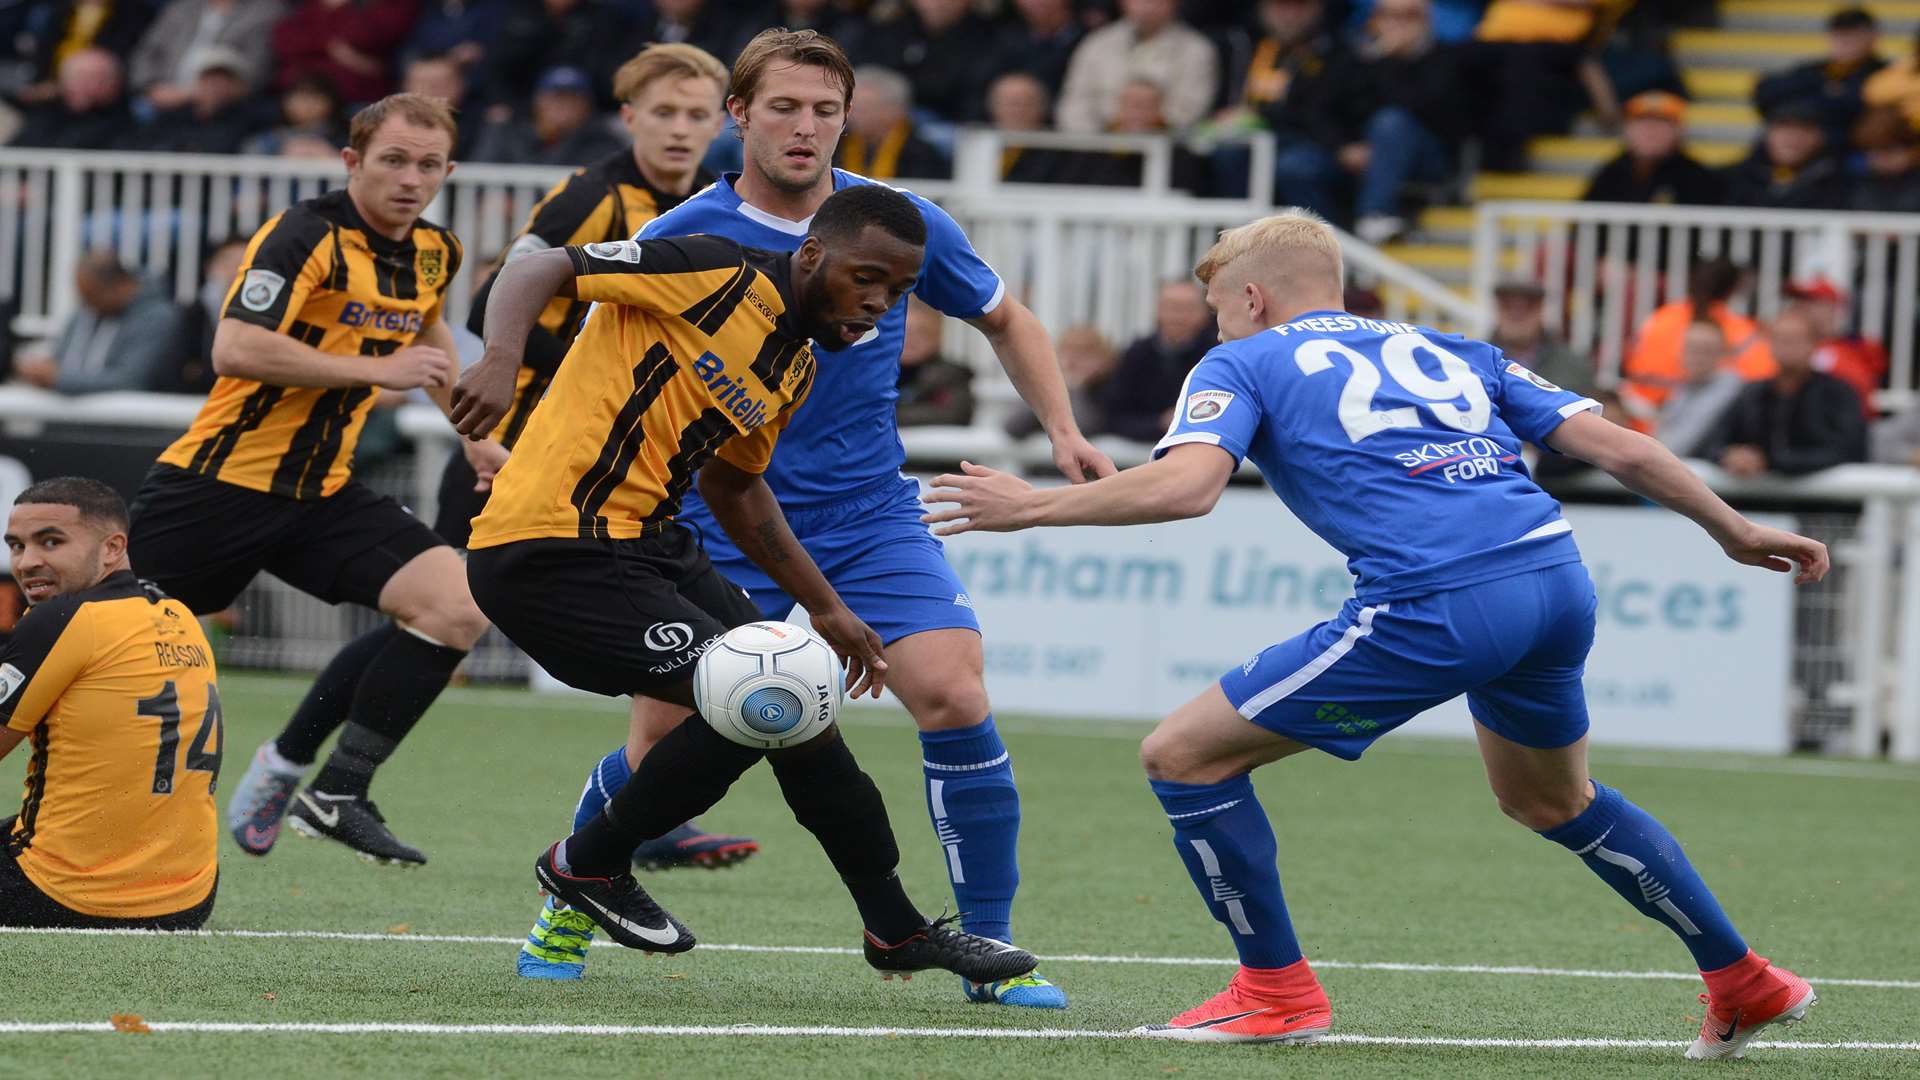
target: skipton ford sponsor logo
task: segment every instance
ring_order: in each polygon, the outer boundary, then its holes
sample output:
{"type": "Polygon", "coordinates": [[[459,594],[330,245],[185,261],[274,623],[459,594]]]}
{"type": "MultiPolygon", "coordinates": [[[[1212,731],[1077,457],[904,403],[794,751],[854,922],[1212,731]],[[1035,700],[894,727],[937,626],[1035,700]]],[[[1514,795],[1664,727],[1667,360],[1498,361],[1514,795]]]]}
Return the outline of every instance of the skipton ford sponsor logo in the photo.
{"type": "Polygon", "coordinates": [[[1474,437],[1446,443],[1428,443],[1396,454],[1395,459],[1408,468],[1407,475],[1412,478],[1435,472],[1451,485],[1461,480],[1500,474],[1502,465],[1516,462],[1519,457],[1492,440],[1482,437],[1474,437]]]}

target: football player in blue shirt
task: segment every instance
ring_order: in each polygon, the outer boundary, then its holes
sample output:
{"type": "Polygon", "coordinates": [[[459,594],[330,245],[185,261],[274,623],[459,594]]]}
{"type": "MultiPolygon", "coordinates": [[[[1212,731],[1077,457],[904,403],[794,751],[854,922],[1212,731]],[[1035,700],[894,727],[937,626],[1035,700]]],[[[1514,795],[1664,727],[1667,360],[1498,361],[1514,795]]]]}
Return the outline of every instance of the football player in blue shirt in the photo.
{"type": "Polygon", "coordinates": [[[1730,508],[1659,443],[1601,419],[1597,403],[1555,387],[1486,344],[1409,325],[1354,317],[1342,311],[1342,267],[1336,235],[1311,212],[1292,210],[1225,233],[1196,269],[1218,318],[1221,342],[1192,372],[1153,462],[1084,486],[1036,490],[1017,478],[974,466],[936,480],[926,520],[947,533],[1068,525],[1125,525],[1206,515],[1243,458],[1251,458],[1285,506],[1348,559],[1356,593],[1333,619],[1263,651],[1167,718],[1143,742],[1142,759],[1192,880],[1237,947],[1242,966],[1225,991],[1141,1035],[1196,1041],[1310,1042],[1330,1030],[1331,1009],[1294,936],[1277,874],[1275,836],[1249,782],[1252,769],[1313,747],[1349,760],[1418,713],[1465,694],[1492,790],[1505,814],[1571,851],[1634,907],[1679,935],[1701,971],[1711,998],[1691,1057],[1736,1057],[1764,1026],[1800,1020],[1815,999],[1808,982],[1752,953],[1669,832],[1650,814],[1587,775],[1587,711],[1580,678],[1595,632],[1596,595],[1559,504],[1532,482],[1519,455],[1526,441],[1593,463],[1633,490],[1699,523],[1733,560],[1818,581],[1830,565],[1820,542],[1752,523],[1730,508]]]}
{"type": "MultiPolygon", "coordinates": [[[[819,366],[813,393],[791,421],[765,475],[797,537],[843,598],[883,638],[889,684],[920,728],[928,806],[967,933],[1009,942],[1020,809],[1009,753],[996,732],[984,684],[980,628],[965,589],[920,517],[919,484],[900,472],[905,457],[894,417],[907,304],[893,307],[862,341],[819,366]]],[[[791,251],[801,244],[814,211],[839,187],[874,182],[830,167],[852,95],[853,71],[837,44],[811,31],[768,30],[749,43],[735,63],[727,105],[744,141],[744,166],[644,226],[637,239],[713,233],[762,250],[791,251]]],[[[1049,432],[1057,465],[1072,480],[1112,474],[1113,463],[1082,437],[1046,329],[974,251],[958,224],[934,203],[908,193],[926,218],[929,240],[915,294],[943,314],[968,320],[988,338],[1015,386],[1049,432]]],[[[609,753],[591,772],[576,813],[587,820],[618,790],[650,747],[687,717],[679,706],[637,698],[628,744],[609,753]]],[[[529,977],[571,979],[582,975],[591,922],[549,902],[517,959],[518,970],[529,977]]],[[[774,619],[784,618],[794,604],[716,525],[708,508],[691,492],[675,519],[699,532],[714,565],[774,619]]],[[[691,825],[641,847],[635,860],[646,866],[720,865],[755,848],[750,840],[704,833],[691,825]]],[[[973,1001],[1046,1008],[1065,1007],[1065,994],[1037,974],[964,990],[973,1001]]]]}

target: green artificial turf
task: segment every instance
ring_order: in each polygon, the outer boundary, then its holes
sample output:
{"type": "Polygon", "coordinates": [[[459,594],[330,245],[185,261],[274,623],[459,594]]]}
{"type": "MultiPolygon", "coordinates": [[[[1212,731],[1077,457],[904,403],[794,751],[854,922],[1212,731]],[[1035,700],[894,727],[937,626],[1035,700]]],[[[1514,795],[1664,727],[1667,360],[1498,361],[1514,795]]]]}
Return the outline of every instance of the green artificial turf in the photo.
{"type": "MultiPolygon", "coordinates": [[[[251,859],[223,841],[222,881],[211,930],[393,932],[397,940],[351,941],[296,937],[0,935],[0,1022],[100,1022],[124,1013],[157,1022],[496,1024],[1078,1029],[1111,1032],[1165,1019],[1219,989],[1232,971],[1229,944],[1195,897],[1135,760],[1140,727],[1002,718],[1023,789],[1022,888],[1014,919],[1019,942],[1046,956],[1219,958],[1217,965],[1050,960],[1041,969],[1072,996],[1064,1013],[968,1005],[950,976],[884,983],[853,955],[703,950],[668,959],[598,947],[580,984],[533,983],[514,976],[513,955],[539,904],[530,866],[543,845],[561,835],[588,767],[624,735],[624,708],[609,701],[455,689],[437,706],[378,780],[374,794],[399,836],[427,849],[432,862],[418,872],[369,867],[341,848],[287,834],[269,858],[251,859]],[[421,935],[496,937],[506,942],[428,942],[421,935]]],[[[1336,1032],[1411,1038],[1689,1040],[1698,1028],[1697,981],[1359,969],[1338,964],[1510,965],[1633,972],[1685,972],[1688,957],[1669,932],[1633,912],[1571,856],[1508,822],[1497,812],[1467,744],[1406,738],[1386,740],[1358,765],[1308,755],[1262,771],[1256,782],[1279,835],[1281,872],[1301,938],[1334,1001],[1336,1032]]],[[[1716,1070],[1795,1077],[1920,1075],[1920,1053],[1897,1050],[1755,1050],[1744,1063],[1686,1063],[1675,1048],[1564,1049],[1323,1044],[1311,1047],[1201,1047],[1116,1039],[579,1034],[0,1033],[0,1077],[589,1076],[967,1076],[1636,1077],[1716,1070]]],[[[1668,822],[1755,948],[1811,978],[1920,980],[1920,769],[1681,754],[1596,752],[1595,773],[1668,822]]],[[[759,837],[764,853],[735,870],[651,875],[648,887],[708,944],[856,947],[860,933],[851,905],[812,839],[795,825],[762,768],[745,778],[706,824],[759,837]]],[[[925,816],[916,741],[903,714],[859,711],[848,719],[849,740],[888,798],[910,891],[931,914],[951,899],[925,816]]],[[[1920,987],[1831,987],[1790,1041],[1910,1042],[1920,1037],[1920,987]]],[[[229,781],[298,700],[299,680],[226,676],[229,781]]],[[[0,782],[18,782],[19,754],[0,767],[0,782]]]]}

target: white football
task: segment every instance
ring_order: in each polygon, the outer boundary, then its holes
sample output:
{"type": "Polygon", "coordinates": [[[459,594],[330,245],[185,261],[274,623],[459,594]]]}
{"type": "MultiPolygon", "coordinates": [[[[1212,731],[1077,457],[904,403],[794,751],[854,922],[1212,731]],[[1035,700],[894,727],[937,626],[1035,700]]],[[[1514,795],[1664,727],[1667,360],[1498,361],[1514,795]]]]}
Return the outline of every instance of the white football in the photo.
{"type": "Polygon", "coordinates": [[[809,628],[787,623],[765,621],[745,624],[731,630],[700,657],[693,677],[697,710],[715,730],[733,742],[766,751],[802,744],[823,732],[836,721],[844,696],[843,676],[837,658],[830,646],[809,628]]]}

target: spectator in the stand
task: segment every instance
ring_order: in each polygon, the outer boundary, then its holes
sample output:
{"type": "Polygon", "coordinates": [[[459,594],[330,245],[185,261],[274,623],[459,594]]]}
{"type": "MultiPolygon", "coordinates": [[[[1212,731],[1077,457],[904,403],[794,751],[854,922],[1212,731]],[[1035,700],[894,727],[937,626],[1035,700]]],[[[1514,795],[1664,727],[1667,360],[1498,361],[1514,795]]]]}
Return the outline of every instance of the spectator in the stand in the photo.
{"type": "Polygon", "coordinates": [[[745,41],[736,20],[707,0],[652,0],[653,18],[640,23],[634,40],[648,44],[691,44],[708,52],[729,65],[745,41]]]}
{"type": "MultiPolygon", "coordinates": [[[[1413,180],[1443,181],[1453,169],[1452,147],[1464,132],[1471,108],[1462,91],[1458,53],[1451,47],[1437,46],[1431,36],[1429,0],[1377,0],[1363,38],[1349,59],[1334,65],[1328,74],[1327,100],[1339,132],[1328,162],[1357,180],[1355,232],[1370,243],[1383,244],[1404,234],[1409,227],[1401,206],[1405,184],[1413,180]]],[[[1338,220],[1336,207],[1315,207],[1338,220]]]]}
{"type": "Polygon", "coordinates": [[[1496,171],[1517,171],[1525,166],[1527,142],[1535,136],[1566,130],[1587,97],[1580,74],[1588,38],[1593,34],[1604,0],[1492,0],[1480,25],[1465,69],[1472,77],[1471,95],[1479,108],[1479,132],[1483,137],[1483,166],[1496,171]]]}
{"type": "Polygon", "coordinates": [[[1698,458],[1714,450],[1732,406],[1748,384],[1731,365],[1724,331],[1712,319],[1700,319],[1688,324],[1683,336],[1683,378],[1660,408],[1652,433],[1676,455],[1685,458],[1698,458]]]}
{"type": "MultiPolygon", "coordinates": [[[[1087,435],[1106,434],[1102,397],[1115,370],[1117,357],[1112,346],[1096,328],[1084,324],[1070,327],[1055,338],[1055,352],[1069,396],[1073,415],[1087,435]]],[[[1006,421],[1005,430],[1011,438],[1025,439],[1042,433],[1042,424],[1030,409],[1020,408],[1006,421]]]]}
{"type": "Polygon", "coordinates": [[[1056,111],[1056,123],[1063,131],[1096,132],[1110,128],[1123,86],[1131,80],[1146,79],[1163,88],[1166,95],[1164,111],[1169,126],[1177,130],[1189,127],[1205,116],[1215,100],[1219,57],[1211,40],[1177,20],[1177,0],[1119,0],[1120,20],[1087,35],[1074,52],[1056,111]]]}
{"type": "Polygon", "coordinates": [[[30,384],[68,394],[150,389],[162,380],[175,337],[176,309],[158,282],[149,282],[122,265],[110,250],[84,254],[75,270],[74,289],[80,307],[66,319],[47,350],[33,350],[15,360],[15,376],[30,384]]]}
{"type": "MultiPolygon", "coordinates": [[[[542,73],[560,65],[586,69],[592,87],[610,88],[616,68],[642,44],[625,10],[610,0],[511,0],[498,40],[492,45],[485,73],[489,81],[485,88],[487,100],[504,110],[527,101],[542,73]]],[[[616,106],[608,88],[598,102],[603,108],[616,106]]]]}
{"type": "Polygon", "coordinates": [[[1100,394],[1104,432],[1143,442],[1154,442],[1168,429],[1184,378],[1216,342],[1214,319],[1198,283],[1184,279],[1163,283],[1158,294],[1153,332],[1131,343],[1122,353],[1117,369],[1100,394]]]}
{"type": "Polygon", "coordinates": [[[859,64],[896,68],[909,78],[917,106],[944,121],[958,123],[984,116],[985,88],[993,72],[995,28],[972,12],[968,0],[910,0],[894,19],[870,24],[855,38],[852,54],[859,64]]]}
{"type": "Polygon", "coordinates": [[[320,139],[335,147],[345,145],[344,105],[325,76],[310,74],[295,81],[279,95],[279,124],[243,142],[241,152],[248,155],[279,156],[288,140],[305,138],[320,139]]]}
{"type": "Polygon", "coordinates": [[[994,70],[999,73],[1021,72],[1037,78],[1044,86],[1050,98],[1058,94],[1063,86],[1071,56],[1085,32],[1076,18],[1072,0],[1013,0],[1015,18],[1002,27],[995,43],[994,70]]]}
{"type": "Polygon", "coordinates": [[[303,0],[275,29],[272,38],[277,67],[275,85],[283,89],[304,74],[317,73],[325,75],[349,103],[369,103],[392,91],[391,63],[413,26],[420,0],[303,0]]]}
{"type": "Polygon", "coordinates": [[[338,140],[325,138],[317,135],[300,133],[288,135],[280,139],[274,156],[284,159],[327,160],[338,158],[340,146],[338,140]]]}
{"type": "Polygon", "coordinates": [[[204,282],[193,300],[179,306],[174,342],[168,351],[172,366],[161,373],[153,389],[162,392],[203,394],[212,388],[216,379],[212,364],[213,341],[227,293],[245,259],[246,239],[232,239],[213,244],[204,264],[204,282]]]}
{"type": "Polygon", "coordinates": [[[217,45],[204,48],[196,56],[189,98],[180,106],[159,112],[140,138],[141,148],[160,152],[223,154],[238,152],[247,139],[263,125],[261,113],[251,96],[252,73],[247,67],[246,57],[232,47],[217,45]]]}
{"type": "Polygon", "coordinates": [[[21,70],[7,88],[21,105],[34,105],[52,101],[57,95],[58,74],[68,59],[86,49],[101,49],[120,59],[129,55],[144,33],[154,13],[154,5],[144,0],[20,0],[0,6],[0,16],[11,40],[3,42],[19,60],[21,70]]]}
{"type": "Polygon", "coordinates": [[[1686,327],[1703,316],[1721,326],[1735,370],[1746,380],[1770,379],[1778,370],[1766,337],[1754,321],[1732,311],[1728,303],[1746,280],[1743,270],[1728,260],[1716,258],[1697,263],[1689,274],[1687,298],[1656,308],[1636,331],[1624,363],[1623,405],[1639,427],[1651,419],[1684,375],[1682,352],[1686,327]]]}
{"type": "Polygon", "coordinates": [[[1829,147],[1845,147],[1862,109],[1862,86],[1886,64],[1875,55],[1879,28],[1870,10],[1855,6],[1835,11],[1827,21],[1827,56],[1764,77],[1756,84],[1752,103],[1764,115],[1771,115],[1783,105],[1795,104],[1807,106],[1818,118],[1829,147]]]}
{"type": "Polygon", "coordinates": [[[60,65],[56,96],[50,101],[27,108],[22,124],[8,144],[12,146],[74,150],[102,150],[120,147],[134,125],[126,97],[121,64],[113,54],[100,49],[88,48],[71,53],[60,65]]]}
{"type": "MultiPolygon", "coordinates": [[[[1117,135],[1167,135],[1169,126],[1164,110],[1166,95],[1164,88],[1151,79],[1139,77],[1125,81],[1118,92],[1107,131],[1117,135]]],[[[1089,151],[1070,155],[1066,176],[1072,183],[1134,187],[1143,184],[1146,158],[1137,151],[1118,151],[1107,153],[1089,151]]],[[[1171,186],[1178,190],[1198,193],[1205,184],[1205,167],[1201,160],[1183,145],[1175,142],[1171,151],[1171,186]]]]}
{"type": "MultiPolygon", "coordinates": [[[[1051,98],[1046,86],[1037,76],[1021,71],[1012,71],[998,76],[988,88],[988,112],[990,125],[996,130],[1013,134],[1046,130],[1051,98]]],[[[1011,183],[1061,183],[1069,181],[1070,156],[1058,150],[1014,144],[1003,148],[999,172],[1003,181],[1011,183]]]]}
{"type": "Polygon", "coordinates": [[[480,137],[473,153],[477,160],[490,162],[576,166],[603,158],[621,148],[621,141],[594,108],[594,91],[583,68],[557,67],[545,73],[537,83],[528,118],[490,127],[480,137]]]}
{"type": "Polygon", "coordinates": [[[1747,159],[1724,170],[1727,186],[1726,203],[1733,206],[1810,210],[1842,208],[1847,202],[1848,190],[1839,160],[1829,153],[1818,110],[1805,103],[1788,102],[1768,115],[1761,139],[1747,159]]]}
{"type": "MultiPolygon", "coordinates": [[[[466,68],[451,55],[428,55],[417,56],[407,64],[403,73],[402,88],[405,92],[417,93],[443,101],[459,114],[470,96],[470,85],[466,68]]],[[[453,161],[469,159],[485,125],[462,120],[453,151],[453,161]]]]}
{"type": "Polygon", "coordinates": [[[902,178],[948,178],[953,170],[946,156],[919,134],[913,118],[913,87],[903,74],[883,67],[863,66],[855,70],[855,83],[844,132],[837,151],[838,167],[878,180],[902,178]]]}
{"type": "Polygon", "coordinates": [[[1495,326],[1487,341],[1498,348],[1508,360],[1519,363],[1548,381],[1572,392],[1590,396],[1595,392],[1595,371],[1590,361],[1575,355],[1569,346],[1546,327],[1544,316],[1544,288],[1531,281],[1508,281],[1495,286],[1495,326]]]}
{"type": "Polygon", "coordinates": [[[1853,388],[1860,399],[1865,417],[1870,421],[1878,415],[1872,402],[1888,371],[1888,355],[1879,342],[1852,332],[1849,327],[1850,308],[1847,294],[1825,276],[1816,276],[1807,280],[1788,284],[1786,294],[1798,301],[1798,306],[1812,321],[1820,343],[1813,361],[1814,370],[1839,378],[1853,388]]]}
{"type": "Polygon", "coordinates": [[[134,94],[143,97],[156,110],[176,109],[190,100],[195,73],[191,66],[194,53],[210,46],[223,46],[239,52],[249,77],[249,91],[259,90],[271,63],[271,29],[287,12],[282,0],[169,0],[128,59],[128,78],[134,94]]]}
{"type": "Polygon", "coordinates": [[[1920,213],[1920,153],[1916,152],[1915,136],[1901,116],[1892,109],[1880,109],[1865,114],[1856,130],[1856,142],[1863,152],[1865,173],[1852,183],[1847,209],[1866,212],[1920,213]]]}
{"type": "MultiPolygon", "coordinates": [[[[1254,42],[1243,73],[1229,80],[1229,105],[1214,114],[1211,126],[1222,131],[1268,130],[1276,140],[1275,178],[1279,203],[1329,207],[1336,201],[1331,186],[1336,176],[1323,149],[1338,142],[1329,129],[1330,108],[1326,92],[1329,70],[1345,55],[1327,24],[1324,0],[1261,0],[1256,11],[1261,36],[1254,42]]],[[[1222,143],[1212,155],[1213,193],[1236,198],[1248,193],[1250,153],[1242,143],[1222,143]]]]}
{"type": "Polygon", "coordinates": [[[1819,334],[1813,320],[1802,309],[1790,308],[1777,315],[1768,334],[1780,370],[1772,379],[1748,384],[1734,402],[1718,445],[1720,466],[1736,476],[1753,476],[1768,472],[1797,476],[1845,463],[1865,460],[1866,428],[1857,394],[1845,382],[1813,369],[1819,334]]]}
{"type": "Polygon", "coordinates": [[[1920,37],[1916,37],[1911,54],[1887,66],[1868,79],[1862,89],[1863,103],[1869,108],[1887,108],[1896,110],[1906,121],[1913,132],[1920,135],[1920,37]]]}
{"type": "Polygon", "coordinates": [[[741,20],[749,28],[780,26],[792,30],[811,30],[834,39],[845,49],[853,46],[864,29],[864,20],[859,16],[842,12],[833,0],[775,0],[764,5],[757,16],[741,20]]]}
{"type": "Polygon", "coordinates": [[[482,70],[490,52],[500,37],[505,18],[507,0],[427,0],[422,5],[417,19],[401,54],[408,59],[429,56],[444,56],[465,71],[482,70]]]}
{"type": "Polygon", "coordinates": [[[1718,205],[1724,200],[1725,186],[1722,176],[1689,155],[1683,145],[1686,102],[1675,94],[1660,90],[1649,90],[1630,98],[1624,105],[1623,148],[1620,154],[1594,174],[1583,197],[1584,201],[1668,205],[1718,205]]]}
{"type": "Polygon", "coordinates": [[[900,426],[969,425],[972,421],[975,405],[972,387],[973,373],[966,365],[946,358],[940,352],[943,315],[917,298],[910,298],[898,381],[897,420],[900,426]]]}

